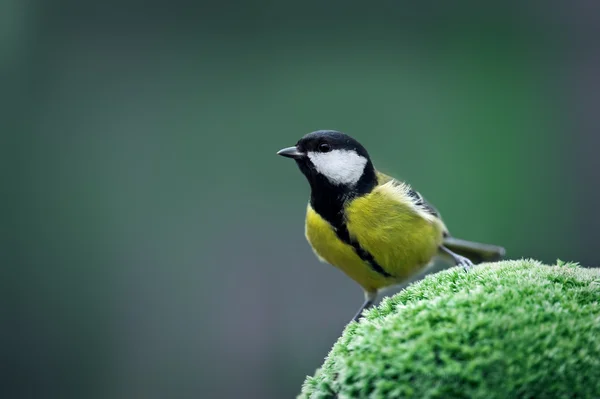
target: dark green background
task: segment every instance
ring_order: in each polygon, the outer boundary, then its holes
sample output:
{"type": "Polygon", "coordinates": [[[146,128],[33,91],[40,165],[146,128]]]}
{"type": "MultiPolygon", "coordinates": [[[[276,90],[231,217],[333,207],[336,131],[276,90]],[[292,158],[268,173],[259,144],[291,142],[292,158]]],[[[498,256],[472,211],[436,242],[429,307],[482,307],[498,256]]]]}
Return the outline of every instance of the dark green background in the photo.
{"type": "Polygon", "coordinates": [[[4,304],[1,345],[11,397],[161,398],[168,397],[286,398],[297,394],[305,375],[313,373],[363,298],[360,288],[334,268],[318,263],[304,239],[302,226],[309,188],[293,163],[274,154],[316,129],[338,129],[353,135],[367,147],[379,169],[410,182],[440,209],[454,236],[505,245],[509,258],[532,257],[550,263],[559,258],[597,266],[598,137],[596,21],[583,0],[570,5],[505,3],[481,5],[451,2],[265,1],[230,2],[138,1],[5,1],[0,14],[4,98],[2,174],[5,178],[4,304]]]}

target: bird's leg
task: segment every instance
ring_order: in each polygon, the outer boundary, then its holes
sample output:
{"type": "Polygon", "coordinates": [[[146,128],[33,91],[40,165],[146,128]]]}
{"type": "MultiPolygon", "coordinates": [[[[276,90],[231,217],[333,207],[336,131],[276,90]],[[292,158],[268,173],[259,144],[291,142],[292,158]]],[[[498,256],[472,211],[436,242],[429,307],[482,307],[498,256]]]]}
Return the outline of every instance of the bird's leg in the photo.
{"type": "Polygon", "coordinates": [[[352,320],[354,321],[358,321],[359,320],[361,316],[363,311],[372,307],[375,303],[377,296],[377,292],[371,292],[365,291],[365,300],[364,302],[352,320]]]}
{"type": "Polygon", "coordinates": [[[453,252],[449,249],[443,245],[439,247],[441,251],[452,257],[456,265],[460,265],[464,268],[465,272],[468,272],[471,268],[473,266],[473,262],[467,258],[457,254],[453,252]]]}

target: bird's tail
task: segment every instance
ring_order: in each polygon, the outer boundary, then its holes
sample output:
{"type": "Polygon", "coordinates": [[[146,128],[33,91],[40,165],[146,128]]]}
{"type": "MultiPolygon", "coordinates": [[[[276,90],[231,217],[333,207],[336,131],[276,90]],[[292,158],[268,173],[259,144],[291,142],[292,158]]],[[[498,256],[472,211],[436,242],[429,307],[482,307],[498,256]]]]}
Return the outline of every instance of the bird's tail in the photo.
{"type": "Polygon", "coordinates": [[[453,252],[468,258],[474,263],[491,262],[499,260],[505,255],[505,250],[503,247],[487,244],[478,243],[447,236],[442,244],[453,252]]]}

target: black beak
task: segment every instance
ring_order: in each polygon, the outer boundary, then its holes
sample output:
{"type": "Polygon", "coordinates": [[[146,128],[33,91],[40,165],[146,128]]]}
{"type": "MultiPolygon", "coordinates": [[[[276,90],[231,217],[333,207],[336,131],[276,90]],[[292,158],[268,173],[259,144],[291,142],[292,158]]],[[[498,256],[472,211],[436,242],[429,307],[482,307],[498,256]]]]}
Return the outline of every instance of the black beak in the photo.
{"type": "Polygon", "coordinates": [[[290,147],[282,149],[277,152],[277,156],[278,155],[294,159],[300,159],[302,158],[306,155],[298,150],[297,147],[293,146],[294,147],[290,147]]]}

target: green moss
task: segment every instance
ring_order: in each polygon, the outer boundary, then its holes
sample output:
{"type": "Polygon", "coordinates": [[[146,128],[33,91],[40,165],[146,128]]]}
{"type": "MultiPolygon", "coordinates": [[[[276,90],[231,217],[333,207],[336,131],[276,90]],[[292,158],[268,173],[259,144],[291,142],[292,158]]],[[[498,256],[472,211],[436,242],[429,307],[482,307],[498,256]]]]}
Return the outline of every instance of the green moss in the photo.
{"type": "Polygon", "coordinates": [[[537,398],[600,397],[600,269],[586,269],[562,262],[557,266],[547,266],[531,260],[522,260],[479,265],[470,273],[454,268],[429,276],[392,297],[384,299],[380,306],[369,311],[361,321],[348,326],[314,377],[307,377],[300,398],[398,398],[405,397],[428,398],[537,398]]]}

